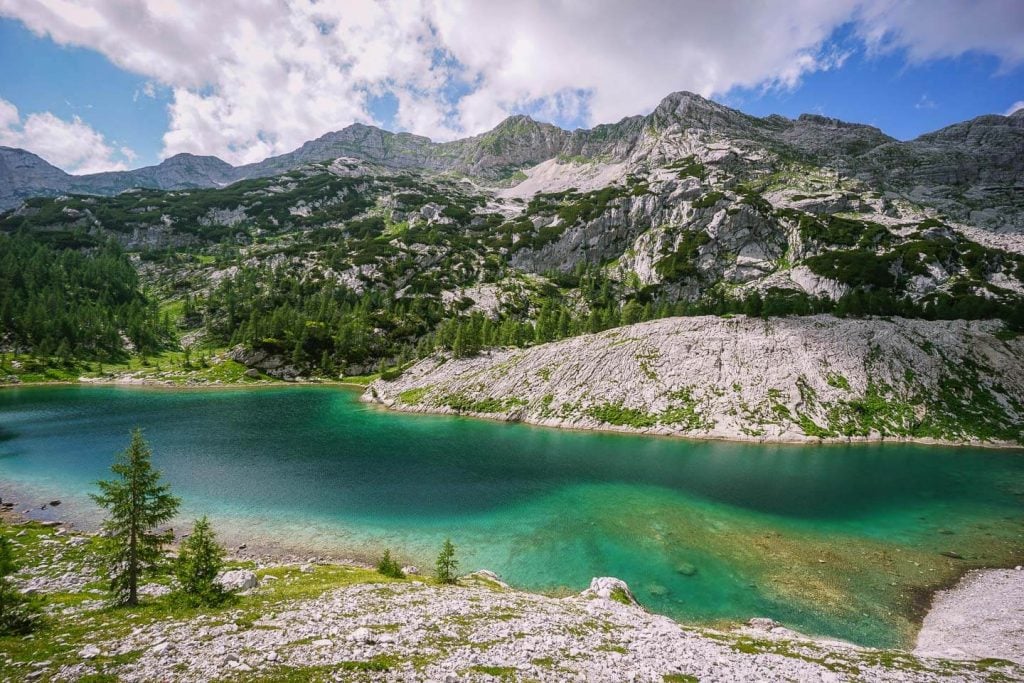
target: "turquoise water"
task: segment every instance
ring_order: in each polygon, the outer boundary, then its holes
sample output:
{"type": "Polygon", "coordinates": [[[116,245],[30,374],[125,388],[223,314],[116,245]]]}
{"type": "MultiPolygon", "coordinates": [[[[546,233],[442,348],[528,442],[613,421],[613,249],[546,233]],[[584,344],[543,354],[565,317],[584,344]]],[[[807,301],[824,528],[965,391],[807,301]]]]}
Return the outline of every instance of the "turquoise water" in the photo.
{"type": "Polygon", "coordinates": [[[774,446],[570,432],[461,418],[393,413],[359,403],[357,392],[333,388],[303,387],[185,391],[107,387],[48,387],[0,390],[0,495],[29,503],[61,498],[60,514],[90,525],[98,516],[87,496],[95,480],[106,476],[113,454],[125,446],[131,428],[140,425],[154,448],[154,460],[185,503],[181,525],[207,512],[226,540],[322,555],[372,557],[388,546],[403,560],[429,567],[443,538],[453,538],[464,570],[491,568],[519,587],[556,592],[581,591],[593,576],[612,575],[625,579],[648,608],[685,620],[711,624],[768,615],[804,631],[875,645],[906,644],[931,588],[951,582],[968,567],[1019,562],[1024,556],[1024,453],[902,445],[774,446]],[[941,556],[943,550],[960,553],[964,561],[941,556]]]}

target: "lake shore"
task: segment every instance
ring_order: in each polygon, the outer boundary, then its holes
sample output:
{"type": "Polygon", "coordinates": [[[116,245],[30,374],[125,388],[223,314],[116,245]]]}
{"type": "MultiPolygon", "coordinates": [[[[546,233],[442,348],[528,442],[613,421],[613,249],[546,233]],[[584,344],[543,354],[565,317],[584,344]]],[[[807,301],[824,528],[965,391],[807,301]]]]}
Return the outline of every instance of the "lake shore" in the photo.
{"type": "MultiPolygon", "coordinates": [[[[840,641],[810,638],[768,619],[754,619],[731,630],[698,629],[646,611],[634,601],[628,586],[612,578],[596,578],[582,594],[556,598],[511,589],[489,572],[464,575],[455,586],[444,587],[415,575],[395,582],[366,569],[329,563],[258,563],[247,559],[231,563],[248,582],[237,598],[223,608],[181,610],[173,606],[167,582],[146,584],[141,608],[106,610],[94,540],[62,527],[21,524],[13,540],[25,566],[15,580],[46,600],[54,599],[51,621],[28,648],[0,640],[0,655],[15,680],[75,680],[98,673],[122,680],[209,681],[229,676],[241,681],[290,676],[312,681],[339,672],[356,679],[396,681],[516,679],[661,682],[706,680],[931,681],[950,676],[960,681],[1012,680],[1024,675],[1021,664],[990,658],[1013,659],[999,647],[979,662],[859,647],[840,641]]],[[[1005,620],[985,632],[1011,633],[1005,620]]],[[[964,609],[978,609],[973,600],[965,600],[964,609]]],[[[954,645],[959,637],[953,632],[946,642],[954,645]]],[[[1009,587],[1020,594],[1024,581],[1009,587]]]]}
{"type": "Polygon", "coordinates": [[[161,390],[196,391],[215,389],[268,389],[290,387],[319,387],[357,390],[362,393],[361,401],[385,410],[410,414],[455,416],[498,422],[526,424],[535,427],[569,431],[636,435],[650,437],[682,439],[692,441],[717,441],[760,444],[815,445],[837,445],[887,443],[950,447],[1024,451],[1024,445],[1015,442],[974,439],[956,440],[874,434],[866,436],[816,437],[792,433],[769,436],[741,433],[688,435],[666,428],[640,428],[627,425],[612,425],[591,419],[540,418],[512,413],[487,413],[441,406],[407,405],[395,400],[373,395],[372,386],[380,380],[362,377],[357,381],[318,379],[279,380],[275,379],[187,382],[127,375],[113,378],[81,378],[76,381],[60,380],[12,383],[0,381],[0,392],[6,389],[75,386],[103,386],[161,390]]]}
{"type": "MultiPolygon", "coordinates": [[[[1024,666],[1024,641],[1020,637],[1024,630],[1024,571],[1020,565],[1004,568],[965,569],[961,575],[919,596],[924,616],[913,647],[906,650],[918,656],[969,661],[990,658],[1007,659],[1024,666]]],[[[259,568],[299,565],[307,566],[334,565],[373,570],[376,565],[369,557],[335,548],[324,548],[317,552],[303,552],[257,538],[245,537],[240,544],[238,537],[227,549],[230,561],[250,564],[259,568]]],[[[62,529],[69,534],[98,535],[98,525],[62,515],[59,507],[35,500],[26,507],[21,502],[32,496],[25,491],[15,506],[0,504],[0,522],[7,525],[45,524],[52,529],[62,529]]],[[[753,617],[747,622],[734,622],[720,626],[729,631],[775,632],[775,637],[795,637],[815,643],[869,650],[853,643],[799,633],[772,619],[753,617]]],[[[534,592],[528,594],[554,599],[565,597],[565,592],[534,592]]],[[[167,548],[174,553],[183,538],[176,536],[167,548]]],[[[691,624],[688,628],[707,628],[691,624]]],[[[3,501],[11,503],[9,494],[3,501]]]]}
{"type": "Polygon", "coordinates": [[[1019,565],[1011,569],[971,570],[953,587],[936,593],[918,636],[914,653],[921,656],[971,660],[992,658],[1009,660],[1024,665],[1024,567],[1019,565]]]}

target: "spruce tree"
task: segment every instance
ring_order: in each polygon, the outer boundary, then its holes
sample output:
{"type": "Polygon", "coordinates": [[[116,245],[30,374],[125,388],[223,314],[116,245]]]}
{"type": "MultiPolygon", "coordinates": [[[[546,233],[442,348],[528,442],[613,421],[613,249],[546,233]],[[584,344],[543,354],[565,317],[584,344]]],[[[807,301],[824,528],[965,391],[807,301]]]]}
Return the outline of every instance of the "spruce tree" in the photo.
{"type": "Polygon", "coordinates": [[[160,482],[161,474],[152,467],[150,450],[139,429],[134,429],[129,447],[117,457],[111,468],[117,479],[96,482],[101,492],[91,496],[96,503],[107,510],[108,516],[102,525],[107,539],[107,557],[110,573],[110,587],[115,604],[138,605],[138,584],[143,571],[155,568],[162,559],[162,547],[171,537],[170,533],[157,533],[157,527],[171,520],[177,512],[181,500],[171,494],[168,486],[160,482]]]}
{"type": "Polygon", "coordinates": [[[383,556],[377,565],[377,571],[381,574],[393,578],[403,578],[404,574],[398,562],[392,558],[390,550],[386,549],[383,556]]]}
{"type": "Polygon", "coordinates": [[[225,595],[223,588],[215,581],[223,566],[224,550],[218,543],[207,517],[205,515],[194,523],[192,532],[182,545],[176,565],[175,572],[186,600],[194,604],[212,605],[221,601],[225,595]]]}
{"type": "Polygon", "coordinates": [[[439,582],[443,584],[456,584],[458,561],[455,556],[455,548],[450,539],[446,539],[436,562],[436,575],[439,582]]]}

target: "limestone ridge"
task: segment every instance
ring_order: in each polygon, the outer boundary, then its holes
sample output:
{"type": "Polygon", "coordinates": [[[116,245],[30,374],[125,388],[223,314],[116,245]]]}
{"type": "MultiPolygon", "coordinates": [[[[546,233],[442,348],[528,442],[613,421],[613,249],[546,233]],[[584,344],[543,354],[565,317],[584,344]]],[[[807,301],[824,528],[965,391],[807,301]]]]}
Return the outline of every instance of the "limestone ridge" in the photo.
{"type": "Polygon", "coordinates": [[[644,169],[673,158],[727,145],[747,155],[743,162],[794,157],[852,175],[872,185],[940,208],[960,218],[995,228],[1024,229],[1024,117],[1019,112],[1011,116],[987,115],[950,126],[907,142],[896,141],[872,127],[805,113],[795,121],[776,115],[759,119],[687,92],[670,93],[649,115],[628,117],[616,123],[569,132],[521,115],[510,117],[486,134],[440,144],[423,137],[356,123],[306,143],[294,151],[236,168],[214,157],[178,155],[155,166],[123,172],[70,176],[23,150],[0,148],[0,209],[17,206],[24,198],[64,193],[113,194],[130,188],[179,189],[220,186],[243,179],[274,176],[308,164],[348,157],[391,168],[431,172],[455,172],[487,181],[507,181],[518,171],[558,158],[578,158],[644,169]]]}
{"type": "Polygon", "coordinates": [[[1024,339],[1004,341],[997,337],[998,324],[889,319],[845,320],[824,316],[762,320],[740,316],[729,320],[716,317],[672,318],[634,325],[521,350],[497,350],[471,359],[450,359],[442,355],[424,359],[394,381],[374,381],[363,398],[395,409],[416,412],[460,413],[552,426],[702,437],[778,441],[903,439],[960,443],[1024,444],[1024,339]]]}

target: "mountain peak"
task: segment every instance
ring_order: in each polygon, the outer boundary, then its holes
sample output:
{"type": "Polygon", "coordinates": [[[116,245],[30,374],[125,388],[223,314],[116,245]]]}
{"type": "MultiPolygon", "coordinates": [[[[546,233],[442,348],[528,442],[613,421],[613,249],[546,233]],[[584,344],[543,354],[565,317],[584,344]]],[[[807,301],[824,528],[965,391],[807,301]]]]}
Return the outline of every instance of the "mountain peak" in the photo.
{"type": "Polygon", "coordinates": [[[695,109],[704,110],[713,109],[721,106],[695,93],[688,91],[677,91],[670,94],[663,98],[656,108],[654,112],[664,114],[672,113],[680,115],[695,109]]]}
{"type": "Polygon", "coordinates": [[[499,128],[522,123],[536,123],[536,121],[530,116],[526,114],[521,113],[517,114],[513,114],[507,117],[495,127],[499,128]]]}
{"type": "Polygon", "coordinates": [[[171,156],[162,161],[160,166],[178,166],[202,164],[220,167],[232,168],[229,163],[213,155],[198,155],[186,152],[182,152],[171,156]]]}

